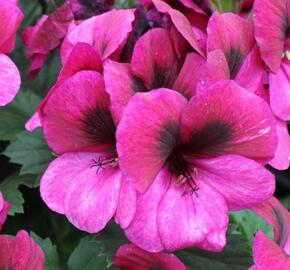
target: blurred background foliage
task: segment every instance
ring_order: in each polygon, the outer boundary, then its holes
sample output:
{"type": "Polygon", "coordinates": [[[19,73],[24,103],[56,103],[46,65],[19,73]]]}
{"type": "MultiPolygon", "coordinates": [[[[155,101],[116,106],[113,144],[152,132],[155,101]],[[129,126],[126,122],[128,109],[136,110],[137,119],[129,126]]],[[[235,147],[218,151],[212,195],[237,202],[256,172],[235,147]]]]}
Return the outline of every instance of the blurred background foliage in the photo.
{"type": "MultiPolygon", "coordinates": [[[[49,210],[41,199],[39,193],[39,179],[48,164],[55,156],[43,140],[41,129],[29,134],[24,129],[24,125],[51,86],[55,83],[60,67],[59,54],[57,50],[49,56],[49,59],[37,78],[31,81],[26,79],[29,62],[25,57],[25,50],[21,37],[21,32],[28,26],[36,23],[40,16],[45,13],[50,13],[62,4],[64,0],[20,0],[20,6],[26,15],[19,33],[15,50],[11,56],[21,71],[22,79],[22,89],[14,101],[6,107],[0,109],[0,188],[6,200],[12,204],[8,219],[1,233],[15,235],[18,230],[24,229],[30,232],[32,236],[43,248],[46,254],[46,269],[70,269],[74,270],[107,269],[115,269],[112,265],[113,257],[118,247],[122,244],[128,242],[119,227],[112,222],[101,234],[89,235],[74,228],[65,217],[49,210]]],[[[182,259],[189,269],[212,270],[238,270],[247,269],[252,263],[251,245],[254,233],[259,229],[264,231],[273,238],[272,228],[262,219],[249,211],[231,213],[231,225],[228,231],[228,244],[224,251],[218,254],[206,252],[194,248],[175,252],[182,259]]],[[[268,167],[276,175],[277,181],[276,196],[284,203],[286,207],[290,208],[290,170],[278,171],[268,167]]],[[[212,0],[213,8],[222,11],[235,10],[237,2],[232,0],[212,0]]],[[[135,1],[129,0],[118,0],[115,8],[127,8],[133,6],[135,1]]]]}

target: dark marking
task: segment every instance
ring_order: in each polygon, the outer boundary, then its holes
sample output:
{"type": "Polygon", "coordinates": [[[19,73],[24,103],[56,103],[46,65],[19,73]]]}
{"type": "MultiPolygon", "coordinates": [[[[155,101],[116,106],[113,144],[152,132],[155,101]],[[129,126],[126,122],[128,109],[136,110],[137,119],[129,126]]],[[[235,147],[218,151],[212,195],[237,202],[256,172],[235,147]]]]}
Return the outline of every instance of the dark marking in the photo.
{"type": "Polygon", "coordinates": [[[273,207],[274,212],[277,218],[278,224],[279,224],[280,238],[279,237],[278,242],[279,246],[283,247],[284,246],[288,236],[288,228],[284,222],[283,216],[279,209],[275,207],[273,207]]]}
{"type": "Polygon", "coordinates": [[[175,70],[174,67],[162,68],[160,67],[156,64],[154,64],[153,69],[153,76],[152,87],[150,88],[155,89],[164,87],[167,88],[172,88],[173,85],[176,79],[176,75],[174,71],[175,70]]]}
{"type": "Polygon", "coordinates": [[[93,16],[101,14],[109,10],[105,0],[73,0],[76,1],[84,8],[77,10],[73,10],[75,18],[78,20],[81,20],[89,18],[93,16]]]}
{"type": "Polygon", "coordinates": [[[166,158],[170,155],[174,148],[178,145],[179,141],[179,134],[180,130],[178,125],[176,123],[172,122],[164,126],[162,132],[161,130],[160,140],[159,138],[160,144],[160,150],[162,157],[166,158]]]}
{"type": "Polygon", "coordinates": [[[225,145],[231,140],[232,136],[232,131],[231,126],[227,123],[222,122],[219,120],[207,123],[202,129],[198,130],[192,132],[190,140],[182,145],[183,151],[186,155],[198,157],[205,156],[216,156],[223,152],[225,145]]]}
{"type": "Polygon", "coordinates": [[[85,113],[85,117],[83,120],[84,126],[84,130],[86,134],[87,137],[92,141],[98,144],[102,144],[111,145],[115,147],[116,141],[115,135],[116,129],[116,127],[110,111],[106,108],[95,108],[90,110],[85,113]]]}
{"type": "Polygon", "coordinates": [[[133,77],[131,86],[134,92],[147,92],[148,90],[145,86],[143,80],[137,77],[133,77]]]}
{"type": "Polygon", "coordinates": [[[230,79],[234,79],[238,73],[244,61],[244,57],[245,58],[243,54],[239,48],[234,48],[232,47],[227,51],[226,56],[225,54],[229,67],[230,75],[230,79]]]}

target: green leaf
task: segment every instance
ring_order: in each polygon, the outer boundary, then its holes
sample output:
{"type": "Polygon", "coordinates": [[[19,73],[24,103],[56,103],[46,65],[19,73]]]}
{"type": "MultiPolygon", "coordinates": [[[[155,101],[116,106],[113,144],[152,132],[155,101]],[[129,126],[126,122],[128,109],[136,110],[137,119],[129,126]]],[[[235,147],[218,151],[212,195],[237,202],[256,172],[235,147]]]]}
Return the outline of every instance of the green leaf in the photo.
{"type": "Polygon", "coordinates": [[[246,237],[246,239],[250,241],[250,245],[251,245],[254,234],[259,230],[263,231],[272,239],[274,239],[274,235],[272,226],[267,223],[263,218],[257,215],[253,212],[249,210],[245,210],[241,211],[233,212],[230,213],[231,223],[235,224],[238,226],[238,230],[246,237]]]}
{"type": "Polygon", "coordinates": [[[136,0],[116,0],[115,3],[114,7],[117,9],[121,9],[130,8],[134,7],[136,4],[136,0]]]}
{"type": "Polygon", "coordinates": [[[25,91],[21,90],[17,96],[11,104],[0,109],[0,139],[3,140],[11,140],[9,141],[15,140],[17,135],[24,130],[24,126],[26,121],[28,120],[35,110],[37,106],[40,102],[40,98],[31,91],[25,91]]]}
{"type": "Polygon", "coordinates": [[[56,246],[54,246],[49,238],[44,239],[44,240],[37,235],[35,233],[31,232],[31,237],[33,237],[36,242],[41,246],[45,254],[45,270],[59,270],[60,268],[59,260],[59,256],[57,251],[56,246]]]}
{"type": "Polygon", "coordinates": [[[42,135],[42,131],[39,129],[31,133],[24,131],[19,135],[16,141],[9,145],[4,153],[7,156],[11,159],[10,161],[14,163],[21,164],[22,166],[20,173],[21,175],[26,174],[38,174],[38,175],[42,174],[47,167],[49,163],[53,158],[52,152],[46,143],[42,135]]]}
{"type": "Polygon", "coordinates": [[[190,270],[244,270],[249,268],[253,263],[251,256],[247,250],[247,246],[248,242],[240,235],[230,235],[228,238],[227,244],[223,252],[219,253],[209,252],[194,248],[184,250],[175,252],[176,254],[185,264],[188,268],[190,270]]]}
{"type": "Polygon", "coordinates": [[[16,174],[13,174],[0,183],[0,190],[2,193],[4,197],[5,201],[7,201],[11,203],[11,207],[9,213],[9,215],[15,216],[15,213],[24,213],[23,207],[24,201],[22,194],[18,189],[20,185],[25,185],[29,187],[33,187],[35,186],[36,176],[34,175],[30,175],[20,176],[16,174]]]}
{"type": "Polygon", "coordinates": [[[75,249],[69,258],[68,263],[69,270],[79,270],[106,269],[113,269],[108,266],[108,265],[106,256],[103,253],[103,248],[100,241],[96,240],[89,236],[88,236],[80,240],[79,244],[75,249]]]}
{"type": "Polygon", "coordinates": [[[221,12],[236,12],[237,10],[237,0],[210,0],[210,2],[212,9],[221,12]]]}

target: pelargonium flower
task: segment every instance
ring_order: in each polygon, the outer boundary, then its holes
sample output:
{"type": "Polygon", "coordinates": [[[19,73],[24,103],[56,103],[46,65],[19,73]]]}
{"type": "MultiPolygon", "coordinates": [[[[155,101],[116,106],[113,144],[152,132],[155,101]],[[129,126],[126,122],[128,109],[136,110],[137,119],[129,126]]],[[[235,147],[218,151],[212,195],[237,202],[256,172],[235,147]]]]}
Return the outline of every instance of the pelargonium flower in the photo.
{"type": "Polygon", "coordinates": [[[264,71],[262,63],[257,46],[256,47],[254,36],[254,27],[252,22],[237,15],[232,13],[228,13],[220,14],[216,11],[211,17],[207,29],[208,38],[207,36],[207,59],[199,87],[201,90],[206,88],[210,85],[220,80],[224,80],[228,79],[235,80],[238,84],[247,89],[254,92],[261,87],[264,71]]]}
{"type": "Polygon", "coordinates": [[[275,1],[267,0],[264,1],[256,0],[254,4],[254,15],[255,35],[263,60],[267,64],[271,71],[269,81],[270,88],[269,89],[271,106],[275,114],[283,120],[290,120],[290,92],[288,88],[289,83],[290,69],[289,59],[287,57],[287,53],[290,49],[289,20],[289,0],[279,0],[275,1]],[[270,20],[266,19],[270,17],[270,20]]]}
{"type": "Polygon", "coordinates": [[[44,134],[48,144],[59,156],[50,164],[41,180],[40,190],[42,198],[53,211],[66,215],[70,222],[80,229],[89,232],[97,232],[103,229],[113,216],[120,225],[125,227],[132,219],[135,209],[136,192],[124,180],[118,166],[118,156],[116,150],[116,141],[115,134],[117,122],[110,108],[109,96],[105,91],[103,78],[100,73],[93,71],[80,71],[59,84],[49,96],[42,108],[42,122],[44,134]]]}
{"type": "Polygon", "coordinates": [[[68,2],[76,20],[83,20],[105,12],[110,10],[114,4],[114,0],[70,0],[66,1],[68,2]]]}
{"type": "Polygon", "coordinates": [[[17,31],[21,23],[23,18],[23,14],[21,10],[17,7],[17,1],[9,0],[7,1],[1,1],[0,6],[0,19],[2,27],[0,29],[1,40],[0,43],[0,106],[3,106],[9,103],[16,95],[20,87],[20,75],[18,70],[14,63],[4,54],[11,52],[14,48],[16,36],[17,31]]]}
{"type": "Polygon", "coordinates": [[[103,60],[107,58],[118,60],[129,35],[132,30],[132,24],[135,19],[134,9],[129,9],[125,10],[112,10],[103,14],[95,16],[86,20],[85,20],[78,25],[71,28],[66,37],[62,45],[61,56],[62,63],[65,63],[73,48],[78,42],[87,43],[95,47],[99,52],[103,60]]]}
{"type": "Polygon", "coordinates": [[[193,53],[185,54],[188,52],[186,46],[181,46],[185,41],[182,37],[173,35],[168,29],[156,28],[149,31],[145,34],[136,42],[130,64],[120,63],[114,61],[108,60],[104,63],[104,75],[107,92],[110,94],[111,101],[115,111],[121,115],[131,97],[136,93],[149,91],[153,89],[165,87],[178,91],[188,98],[192,97],[195,93],[197,83],[199,79],[200,69],[194,68],[203,64],[203,59],[200,55],[193,53]],[[175,46],[179,43],[179,49],[175,46]]]}
{"type": "Polygon", "coordinates": [[[187,269],[183,263],[173,254],[159,253],[150,253],[143,250],[132,244],[127,244],[120,247],[117,252],[114,259],[114,265],[118,267],[123,270],[137,269],[148,270],[156,269],[163,270],[185,270],[187,269]]]}
{"type": "Polygon", "coordinates": [[[0,235],[0,268],[4,270],[10,270],[8,269],[19,270],[29,270],[33,269],[38,270],[44,270],[44,262],[45,256],[42,250],[28,234],[26,231],[21,230],[17,234],[15,238],[10,237],[5,235],[0,235]]]}
{"type": "MultiPolygon", "coordinates": [[[[39,270],[44,270],[44,254],[40,247],[36,244],[32,238],[24,231],[19,231],[16,237],[14,238],[4,235],[0,235],[0,268],[4,270],[10,270],[8,269],[19,270],[28,270],[32,269],[39,270]]],[[[0,230],[2,229],[2,225],[5,223],[10,206],[10,204],[4,201],[2,193],[0,191],[0,230]]]]}
{"type": "Polygon", "coordinates": [[[271,159],[275,153],[277,141],[273,116],[267,104],[261,99],[230,81],[222,81],[212,86],[205,94],[192,97],[189,102],[179,93],[168,89],[160,89],[145,93],[134,94],[125,110],[117,130],[117,146],[120,167],[125,177],[142,195],[138,196],[135,217],[125,230],[125,232],[130,241],[147,251],[154,252],[179,249],[190,246],[197,246],[206,250],[220,251],[226,243],[225,235],[228,223],[228,210],[237,210],[252,206],[269,198],[273,193],[275,185],[274,177],[258,162],[264,163],[271,159]]]}
{"type": "Polygon", "coordinates": [[[27,56],[32,62],[28,74],[28,78],[34,78],[38,73],[43,66],[50,52],[61,45],[62,40],[67,32],[69,25],[73,19],[73,15],[69,6],[66,2],[65,4],[49,15],[43,15],[38,21],[35,26],[27,27],[23,33],[23,41],[27,48],[27,56]]]}
{"type": "Polygon", "coordinates": [[[290,252],[290,240],[289,236],[290,216],[288,210],[274,197],[267,201],[251,209],[259,215],[263,217],[267,222],[273,226],[274,232],[274,236],[275,242],[271,239],[262,232],[258,232],[256,233],[253,245],[253,253],[255,265],[250,268],[252,270],[271,270],[290,269],[290,260],[289,256],[290,252]]]}

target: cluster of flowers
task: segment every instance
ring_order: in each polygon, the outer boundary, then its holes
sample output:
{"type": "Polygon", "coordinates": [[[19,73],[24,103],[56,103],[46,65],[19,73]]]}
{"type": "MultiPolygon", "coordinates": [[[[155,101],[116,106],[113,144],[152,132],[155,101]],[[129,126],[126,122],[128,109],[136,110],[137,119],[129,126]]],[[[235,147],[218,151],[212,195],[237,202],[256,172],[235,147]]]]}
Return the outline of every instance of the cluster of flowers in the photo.
{"type": "Polygon", "coordinates": [[[41,126],[47,143],[58,156],[48,167],[41,180],[41,196],[51,210],[65,215],[71,223],[79,229],[91,233],[100,232],[112,218],[119,224],[133,245],[121,247],[114,262],[125,269],[130,265],[149,267],[162,267],[166,269],[186,269],[175,256],[161,253],[193,246],[217,252],[224,248],[229,220],[227,212],[251,208],[274,226],[276,244],[261,232],[256,235],[253,248],[255,265],[252,269],[273,269],[273,256],[278,255],[277,269],[288,269],[290,263],[288,242],[289,214],[273,196],[275,185],[275,177],[264,167],[267,163],[280,170],[288,168],[290,159],[290,142],[286,123],[290,118],[290,78],[288,0],[257,0],[240,3],[240,14],[212,12],[208,1],[168,0],[140,0],[136,9],[114,10],[111,1],[83,1],[71,0],[49,16],[43,16],[36,25],[27,29],[23,35],[28,57],[33,61],[28,75],[36,76],[51,51],[61,45],[62,69],[55,84],[26,125],[29,131],[41,126]],[[246,18],[253,5],[253,20],[246,18]]]}

